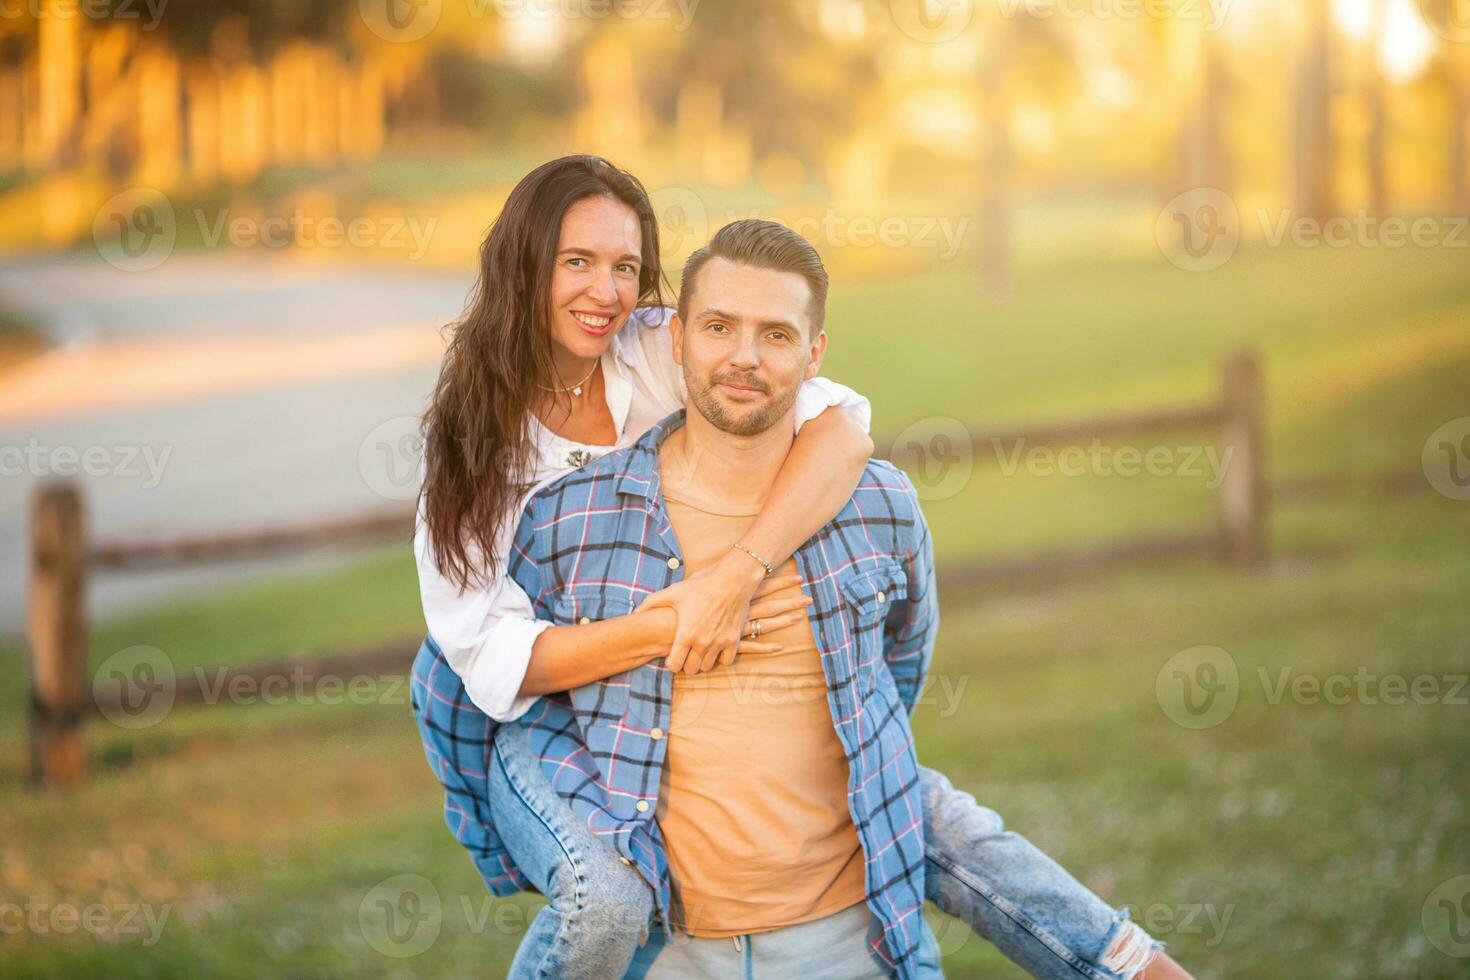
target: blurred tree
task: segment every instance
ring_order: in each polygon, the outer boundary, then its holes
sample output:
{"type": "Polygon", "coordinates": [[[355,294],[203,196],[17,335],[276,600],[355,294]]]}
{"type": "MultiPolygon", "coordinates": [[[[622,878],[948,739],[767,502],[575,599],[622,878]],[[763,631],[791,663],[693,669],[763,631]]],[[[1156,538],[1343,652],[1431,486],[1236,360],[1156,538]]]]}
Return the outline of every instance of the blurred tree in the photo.
{"type": "Polygon", "coordinates": [[[1331,120],[1332,79],[1330,58],[1331,34],[1328,0],[1304,0],[1302,10],[1306,21],[1305,36],[1299,56],[1295,90],[1296,105],[1294,139],[1295,200],[1300,215],[1325,221],[1335,213],[1334,174],[1334,145],[1331,120]]]}
{"type": "MultiPolygon", "coordinates": [[[[269,52],[296,41],[306,40],[324,42],[340,40],[344,35],[342,28],[346,17],[355,16],[356,4],[335,0],[211,0],[207,3],[169,4],[166,15],[159,19],[158,29],[180,56],[186,58],[211,53],[217,31],[223,25],[242,24],[245,32],[242,40],[257,52],[269,52]]],[[[136,8],[138,0],[108,0],[112,6],[136,8]]]]}
{"type": "Polygon", "coordinates": [[[544,125],[547,121],[568,118],[576,106],[576,88],[566,83],[566,64],[559,60],[541,65],[514,65],[498,59],[491,59],[456,46],[447,46],[436,49],[429,58],[428,69],[434,80],[434,111],[448,124],[466,128],[481,138],[500,143],[524,134],[519,131],[544,125]]]}
{"type": "Polygon", "coordinates": [[[1452,205],[1458,214],[1470,214],[1470,45],[1452,45],[1450,55],[1450,110],[1451,114],[1448,161],[1449,177],[1449,194],[1452,205]]]}
{"type": "Polygon", "coordinates": [[[1384,75],[1379,50],[1379,39],[1383,37],[1387,13],[1387,0],[1373,0],[1372,16],[1373,28],[1363,52],[1364,73],[1363,82],[1363,94],[1367,117],[1365,156],[1370,210],[1374,215],[1385,216],[1390,206],[1386,158],[1387,124],[1387,110],[1384,75]]]}
{"type": "Polygon", "coordinates": [[[820,26],[814,4],[769,0],[749,0],[743,3],[704,4],[670,58],[667,80],[657,96],[662,115],[671,116],[681,88],[692,83],[717,86],[723,94],[724,119],[752,122],[752,153],[757,156],[779,150],[793,153],[819,168],[826,148],[835,135],[845,133],[859,123],[858,109],[879,81],[876,57],[878,37],[872,33],[848,43],[836,43],[820,26]]]}
{"type": "Polygon", "coordinates": [[[1147,25],[1155,59],[1156,92],[1153,108],[1160,113],[1160,198],[1169,199],[1188,190],[1207,187],[1230,191],[1231,163],[1226,134],[1230,86],[1224,47],[1218,31],[1209,31],[1201,18],[1175,11],[1166,16],[1148,18],[1147,25]]]}
{"type": "Polygon", "coordinates": [[[30,162],[33,167],[52,169],[68,169],[77,162],[77,127],[82,109],[81,103],[83,62],[82,26],[80,17],[62,15],[64,0],[45,0],[38,26],[38,63],[40,79],[35,127],[39,137],[34,144],[35,159],[30,162]]]}
{"type": "Polygon", "coordinates": [[[1011,135],[1012,123],[1012,48],[1019,38],[1015,20],[1002,16],[987,23],[987,38],[980,61],[981,137],[977,219],[978,245],[976,257],[980,282],[985,294],[994,300],[1009,296],[1012,286],[1012,244],[1011,221],[1012,168],[1014,159],[1011,135]]]}
{"type": "Polygon", "coordinates": [[[1454,19],[1459,0],[1421,0],[1423,12],[1439,37],[1453,40],[1441,45],[1448,93],[1447,187],[1450,206],[1459,214],[1470,214],[1470,42],[1470,38],[1463,37],[1464,25],[1454,19]]]}
{"type": "Polygon", "coordinates": [[[977,232],[976,260],[984,294],[997,300],[1009,296],[1013,285],[1013,241],[1012,216],[1018,151],[1015,138],[1015,110],[1022,99],[1034,105],[1056,107],[1083,95],[1082,77],[1078,71],[1077,33],[1050,19],[1024,14],[1011,15],[997,7],[981,24],[983,40],[976,79],[980,102],[980,164],[976,214],[977,232]]]}

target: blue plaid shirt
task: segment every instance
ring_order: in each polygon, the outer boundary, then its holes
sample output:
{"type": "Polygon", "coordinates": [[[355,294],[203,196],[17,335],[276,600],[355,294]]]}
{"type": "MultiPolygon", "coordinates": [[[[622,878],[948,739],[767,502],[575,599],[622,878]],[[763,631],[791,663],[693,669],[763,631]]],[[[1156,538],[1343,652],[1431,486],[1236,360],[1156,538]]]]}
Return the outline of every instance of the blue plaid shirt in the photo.
{"type": "MultiPolygon", "coordinates": [[[[928,927],[923,917],[925,852],[917,760],[909,720],[927,672],[938,622],[932,542],[912,486],[904,474],[886,462],[871,461],[845,508],[796,552],[795,560],[812,603],[810,618],[827,681],[829,707],[850,767],[848,799],[865,857],[868,904],[876,919],[868,938],[873,952],[901,978],[916,976],[916,954],[928,927]]],[[[507,570],[532,600],[537,616],[564,625],[631,613],[644,597],[683,579],[683,559],[661,495],[658,451],[663,438],[684,423],[681,410],[653,427],[632,447],[602,457],[541,491],[526,507],[507,570]]],[[[664,843],[654,815],[667,742],[651,732],[669,728],[674,676],[658,660],[553,698],[544,698],[521,718],[551,784],[590,829],[636,866],[655,891],[659,918],[669,932],[671,887],[664,843]]],[[[429,756],[448,792],[446,816],[496,894],[512,894],[528,885],[496,836],[483,789],[495,724],[470,704],[452,671],[440,662],[425,676],[415,675],[415,702],[422,724],[436,731],[454,758],[429,756]]]]}

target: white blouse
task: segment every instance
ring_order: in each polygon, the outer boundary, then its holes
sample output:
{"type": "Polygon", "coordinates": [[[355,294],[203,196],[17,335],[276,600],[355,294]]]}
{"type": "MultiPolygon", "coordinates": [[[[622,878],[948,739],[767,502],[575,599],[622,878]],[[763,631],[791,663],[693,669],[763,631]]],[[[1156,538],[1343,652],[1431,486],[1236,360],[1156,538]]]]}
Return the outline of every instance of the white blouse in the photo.
{"type": "MultiPolygon", "coordinates": [[[[488,716],[503,723],[519,717],[535,702],[536,696],[518,696],[537,636],[552,623],[536,619],[528,595],[504,573],[518,522],[506,520],[496,541],[496,577],[486,585],[463,590],[440,573],[433,557],[421,498],[416,521],[414,544],[423,609],[428,631],[442,651],[448,664],[463,680],[469,698],[488,716]]],[[[636,310],[602,355],[606,400],[618,434],[614,446],[582,444],[558,436],[532,417],[532,429],[538,452],[533,486],[513,508],[518,517],[528,499],[542,488],[606,452],[631,445],[654,424],[685,405],[686,393],[682,370],[673,360],[669,308],[655,307],[636,310]]],[[[872,412],[868,400],[846,387],[820,377],[803,383],[795,404],[797,429],[830,407],[839,407],[868,432],[872,412]]],[[[478,565],[480,553],[471,541],[468,556],[478,565]]]]}

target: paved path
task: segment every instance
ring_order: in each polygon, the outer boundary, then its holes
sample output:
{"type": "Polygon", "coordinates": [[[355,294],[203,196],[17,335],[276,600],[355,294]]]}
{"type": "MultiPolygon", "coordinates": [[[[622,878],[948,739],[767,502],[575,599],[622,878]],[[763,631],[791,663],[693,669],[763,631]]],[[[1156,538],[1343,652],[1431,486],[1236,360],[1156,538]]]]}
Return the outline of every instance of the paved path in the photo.
{"type": "MultiPolygon", "coordinates": [[[[0,301],[46,319],[64,344],[0,379],[0,634],[22,629],[29,500],[36,482],[89,456],[106,475],[83,477],[91,534],[105,537],[266,525],[409,506],[411,481],[387,479],[381,462],[365,476],[360,460],[393,453],[431,390],[443,346],[439,329],[460,311],[472,276],[388,267],[351,268],[229,256],[177,254],[149,273],[124,273],[97,259],[66,258],[0,263],[0,301]]],[[[190,591],[304,564],[300,559],[279,559],[230,570],[97,576],[88,599],[93,615],[108,615],[190,591]]]]}

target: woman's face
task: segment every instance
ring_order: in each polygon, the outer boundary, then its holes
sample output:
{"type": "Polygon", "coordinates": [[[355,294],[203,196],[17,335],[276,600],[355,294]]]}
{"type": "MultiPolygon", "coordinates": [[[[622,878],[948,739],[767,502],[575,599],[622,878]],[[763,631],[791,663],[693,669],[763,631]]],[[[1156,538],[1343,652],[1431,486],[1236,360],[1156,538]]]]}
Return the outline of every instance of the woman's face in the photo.
{"type": "Polygon", "coordinates": [[[611,197],[599,195],[582,199],[569,207],[562,220],[550,287],[550,329],[554,344],[575,357],[587,359],[599,358],[635,307],[639,296],[642,236],[637,216],[631,207],[611,197]]]}

